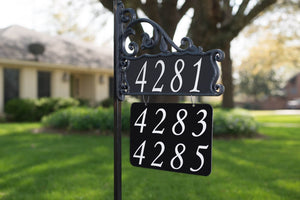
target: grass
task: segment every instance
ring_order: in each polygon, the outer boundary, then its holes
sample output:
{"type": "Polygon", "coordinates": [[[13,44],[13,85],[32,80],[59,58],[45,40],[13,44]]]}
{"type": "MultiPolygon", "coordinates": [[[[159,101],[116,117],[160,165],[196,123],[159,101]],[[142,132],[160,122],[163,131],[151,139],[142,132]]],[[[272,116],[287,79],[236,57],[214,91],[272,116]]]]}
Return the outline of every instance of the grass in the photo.
{"type": "Polygon", "coordinates": [[[252,111],[252,113],[256,120],[260,122],[262,124],[266,126],[270,125],[275,126],[289,126],[300,127],[300,115],[293,114],[293,115],[284,114],[280,115],[281,114],[276,114],[276,111],[252,111]]]}
{"type": "Polygon", "coordinates": [[[272,116],[256,116],[255,119],[262,123],[293,123],[300,124],[300,115],[274,115],[272,116]]]}
{"type": "MultiPolygon", "coordinates": [[[[123,200],[166,200],[170,199],[179,200],[248,200],[293,200],[300,199],[300,127],[281,126],[275,127],[262,126],[260,130],[268,138],[260,139],[214,140],[213,149],[213,166],[211,175],[206,177],[132,167],[129,162],[129,137],[123,137],[122,162],[123,184],[123,200]]],[[[65,200],[88,199],[113,200],[113,136],[93,136],[49,134],[31,134],[30,129],[39,127],[41,124],[0,124],[0,200],[7,200],[65,200]]],[[[265,122],[267,118],[271,119],[274,115],[265,115],[264,118],[257,118],[260,122],[265,122]]],[[[286,123],[298,124],[298,121],[293,118],[286,123]]]]}

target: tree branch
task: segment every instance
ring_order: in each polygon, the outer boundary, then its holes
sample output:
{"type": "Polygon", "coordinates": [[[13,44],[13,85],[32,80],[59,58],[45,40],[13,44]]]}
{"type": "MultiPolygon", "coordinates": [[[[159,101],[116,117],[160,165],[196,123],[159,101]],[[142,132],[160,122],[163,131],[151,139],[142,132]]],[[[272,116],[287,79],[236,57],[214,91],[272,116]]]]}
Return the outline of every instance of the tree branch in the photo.
{"type": "Polygon", "coordinates": [[[277,0],[264,0],[262,1],[255,6],[248,14],[248,15],[245,16],[243,20],[244,22],[244,26],[248,25],[250,22],[262,12],[269,7],[277,2],[277,0]]]}
{"type": "Polygon", "coordinates": [[[231,23],[233,15],[232,17],[232,7],[230,5],[230,1],[222,1],[224,2],[223,15],[224,20],[223,21],[221,25],[222,25],[222,27],[227,25],[231,23]]]}
{"type": "Polygon", "coordinates": [[[177,1],[171,0],[163,0],[159,8],[160,24],[172,39],[175,33],[176,27],[181,18],[179,15],[177,8],[177,1]]]}
{"type": "Polygon", "coordinates": [[[113,12],[113,1],[111,0],[99,0],[99,1],[104,7],[112,12],[113,12]]]}
{"type": "Polygon", "coordinates": [[[161,18],[159,16],[159,12],[158,3],[156,2],[151,1],[147,0],[145,4],[141,4],[141,6],[140,6],[144,13],[151,19],[155,21],[157,21],[161,18]]]}
{"type": "Polygon", "coordinates": [[[230,1],[223,1],[224,3],[224,10],[226,14],[232,15],[232,7],[230,5],[230,1]]]}
{"type": "Polygon", "coordinates": [[[182,7],[178,10],[178,12],[181,19],[191,7],[192,8],[193,3],[195,3],[195,0],[186,0],[182,7]]]}
{"type": "Polygon", "coordinates": [[[277,0],[263,0],[261,1],[255,5],[247,15],[241,15],[243,16],[236,15],[234,16],[231,24],[229,24],[229,27],[223,27],[226,28],[227,30],[231,30],[232,35],[232,39],[233,38],[246,26],[255,18],[265,10],[269,7],[277,2],[277,0]]]}
{"type": "Polygon", "coordinates": [[[248,5],[250,0],[244,0],[239,7],[238,12],[237,11],[236,15],[241,17],[242,16],[243,16],[246,9],[248,5]]]}

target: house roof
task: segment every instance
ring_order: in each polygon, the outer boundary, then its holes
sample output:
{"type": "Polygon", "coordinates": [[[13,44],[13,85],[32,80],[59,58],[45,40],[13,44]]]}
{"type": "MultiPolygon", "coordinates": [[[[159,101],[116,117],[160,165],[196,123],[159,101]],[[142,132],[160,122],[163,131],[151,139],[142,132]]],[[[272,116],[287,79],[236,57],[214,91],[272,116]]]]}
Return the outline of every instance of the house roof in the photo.
{"type": "Polygon", "coordinates": [[[38,62],[52,64],[62,64],[75,66],[83,66],[89,68],[104,68],[113,69],[113,52],[111,48],[103,47],[102,48],[86,42],[76,40],[72,40],[65,38],[61,36],[51,36],[47,34],[38,32],[19,26],[11,26],[4,29],[0,29],[0,59],[2,58],[12,60],[16,60],[33,61],[35,57],[28,49],[28,45],[35,43],[41,43],[46,48],[43,54],[38,56],[38,62]]]}

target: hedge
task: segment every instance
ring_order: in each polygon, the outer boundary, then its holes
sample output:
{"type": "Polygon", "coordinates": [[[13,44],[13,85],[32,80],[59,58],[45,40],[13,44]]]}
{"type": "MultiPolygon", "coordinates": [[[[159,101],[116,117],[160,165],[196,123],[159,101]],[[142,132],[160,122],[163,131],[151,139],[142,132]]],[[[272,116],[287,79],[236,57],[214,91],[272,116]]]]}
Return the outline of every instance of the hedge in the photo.
{"type": "MultiPolygon", "coordinates": [[[[114,116],[113,107],[106,108],[100,107],[96,109],[88,108],[70,108],[58,111],[50,115],[43,118],[42,122],[45,127],[58,128],[65,128],[69,130],[87,130],[98,129],[102,131],[113,131],[114,127],[114,116]]],[[[215,135],[235,135],[250,136],[257,133],[258,125],[254,119],[247,111],[238,109],[229,110],[215,109],[214,114],[213,126],[215,135]]],[[[129,131],[130,127],[130,104],[123,104],[122,109],[122,127],[123,131],[129,131]]]]}
{"type": "Polygon", "coordinates": [[[214,112],[213,126],[214,134],[217,135],[230,135],[237,136],[241,135],[246,136],[251,136],[257,133],[258,129],[258,124],[253,117],[249,113],[249,112],[243,109],[230,109],[232,110],[215,109],[214,112]]]}
{"type": "MultiPolygon", "coordinates": [[[[114,112],[113,107],[106,108],[98,107],[97,109],[76,107],[78,108],[69,108],[60,110],[42,118],[42,123],[45,127],[56,128],[64,128],[70,130],[89,130],[98,129],[104,131],[114,131],[114,112]]],[[[130,105],[125,103],[122,107],[122,126],[123,130],[127,131],[129,130],[130,110],[130,105]]]]}
{"type": "Polygon", "coordinates": [[[71,98],[48,98],[44,97],[46,98],[34,99],[14,99],[7,102],[5,106],[5,112],[9,121],[16,121],[20,122],[25,121],[40,121],[40,119],[44,116],[63,108],[78,106],[79,105],[79,101],[75,99],[71,98]]]}

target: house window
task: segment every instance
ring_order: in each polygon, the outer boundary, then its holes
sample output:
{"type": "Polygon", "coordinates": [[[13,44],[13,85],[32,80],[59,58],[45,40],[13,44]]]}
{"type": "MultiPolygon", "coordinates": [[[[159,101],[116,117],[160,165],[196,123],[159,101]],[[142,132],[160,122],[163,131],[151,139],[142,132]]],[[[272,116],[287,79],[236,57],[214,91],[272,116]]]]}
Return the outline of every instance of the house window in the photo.
{"type": "Polygon", "coordinates": [[[9,100],[20,97],[19,96],[19,70],[17,69],[11,69],[5,68],[4,71],[4,103],[7,103],[9,100]]]}
{"type": "Polygon", "coordinates": [[[50,72],[40,71],[38,73],[38,96],[39,98],[44,97],[50,97],[51,95],[51,74],[50,72]]]}

